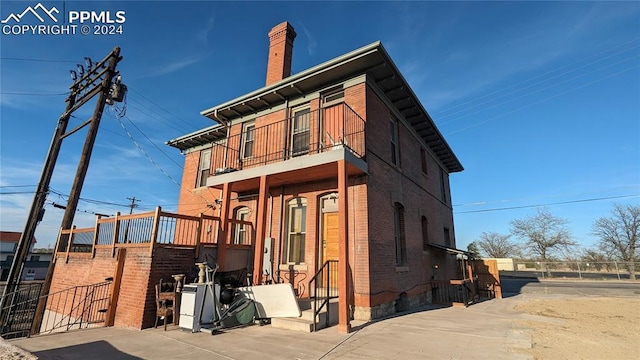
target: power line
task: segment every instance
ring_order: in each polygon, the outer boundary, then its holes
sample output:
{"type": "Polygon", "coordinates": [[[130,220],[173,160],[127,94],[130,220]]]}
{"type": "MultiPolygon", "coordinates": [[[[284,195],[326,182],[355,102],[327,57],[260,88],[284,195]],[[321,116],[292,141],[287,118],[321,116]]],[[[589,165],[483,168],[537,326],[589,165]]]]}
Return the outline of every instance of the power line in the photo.
{"type": "Polygon", "coordinates": [[[185,124],[189,126],[191,128],[196,128],[193,124],[172,113],[163,107],[156,103],[146,96],[138,91],[130,87],[129,86],[129,90],[139,95],[143,98],[147,100],[149,102],[173,117],[181,121],[185,124]]]}
{"type": "Polygon", "coordinates": [[[595,196],[595,194],[610,193],[614,191],[622,192],[631,191],[635,191],[639,189],[635,184],[630,186],[621,186],[597,189],[587,191],[575,192],[570,193],[566,192],[558,194],[543,194],[539,196],[532,196],[515,198],[496,200],[482,200],[457,204],[453,204],[454,208],[469,206],[488,205],[492,203],[503,203],[521,201],[519,202],[530,201],[538,201],[543,199],[547,199],[561,197],[595,196]]]}
{"type": "Polygon", "coordinates": [[[0,60],[24,61],[39,62],[60,63],[76,63],[79,61],[75,60],[62,60],[44,59],[30,58],[10,57],[0,57],[0,60]]]}
{"type": "MultiPolygon", "coordinates": [[[[640,55],[634,55],[633,57],[629,57],[624,59],[578,75],[573,77],[568,78],[558,82],[550,84],[541,88],[536,89],[532,91],[524,93],[497,103],[487,106],[475,111],[468,112],[452,120],[442,123],[441,125],[449,124],[459,119],[493,108],[507,104],[514,101],[543,91],[580,78],[584,77],[593,73],[630,60],[637,59],[640,55]]],[[[456,112],[443,116],[444,117],[448,117],[457,114],[461,112],[465,112],[469,110],[492,102],[496,100],[526,89],[538,84],[536,83],[532,85],[489,100],[472,106],[466,109],[456,111],[456,112]]],[[[639,66],[636,64],[629,69],[639,66]]]]}
{"type": "Polygon", "coordinates": [[[166,157],[181,169],[183,169],[183,166],[177,162],[172,158],[163,150],[159,147],[141,130],[129,117],[125,115],[124,117],[145,137],[152,145],[166,157]]]}
{"type": "MultiPolygon", "coordinates": [[[[484,95],[452,106],[442,111],[441,113],[447,113],[455,109],[484,98],[491,97],[499,93],[529,82],[533,80],[553,73],[565,68],[573,66],[587,59],[593,58],[617,48],[622,47],[640,40],[640,38],[635,39],[602,51],[573,63],[565,65],[555,69],[553,69],[542,74],[536,75],[527,79],[511,85],[505,88],[494,91],[484,95]]],[[[533,84],[537,84],[556,77],[562,76],[575,71],[578,69],[586,67],[611,57],[628,51],[640,46],[640,44],[636,44],[629,48],[596,60],[574,69],[552,77],[548,79],[539,81],[533,84]]],[[[444,114],[438,117],[447,117],[453,114],[444,114]]],[[[497,98],[506,96],[507,95],[502,95],[497,98]]],[[[523,89],[512,91],[517,92],[523,89]]],[[[472,105],[473,108],[476,105],[472,105]]],[[[531,86],[527,86],[526,88],[531,86]]]]}
{"type": "Polygon", "coordinates": [[[581,89],[603,80],[610,78],[631,70],[640,66],[640,63],[615,73],[609,75],[604,77],[582,85],[572,88],[539,100],[534,102],[512,110],[489,118],[477,123],[467,126],[446,134],[448,136],[458,133],[483,124],[493,120],[500,117],[514,113],[521,110],[544,102],[563,95],[573,91],[581,89]]]}
{"type": "MultiPolygon", "coordinates": [[[[85,198],[82,197],[79,199],[85,202],[100,205],[110,205],[122,207],[129,207],[129,205],[128,204],[124,204],[105,201],[93,199],[85,198]]],[[[50,187],[49,190],[50,192],[59,196],[63,198],[68,198],[69,195],[63,193],[50,187]]]]}
{"type": "Polygon", "coordinates": [[[177,127],[175,123],[171,121],[166,116],[161,114],[156,111],[150,109],[135,99],[130,99],[135,103],[139,104],[139,106],[131,104],[129,104],[130,107],[153,119],[164,119],[163,123],[168,127],[180,132],[187,132],[192,131],[187,128],[183,126],[177,127]],[[157,117],[149,113],[149,112],[157,114],[157,117]]]}
{"type": "Polygon", "coordinates": [[[58,96],[69,95],[70,93],[71,92],[59,93],[32,93],[12,92],[0,92],[1,95],[10,95],[29,96],[58,96]]]}
{"type": "MultiPolygon", "coordinates": [[[[101,214],[103,213],[97,213],[92,211],[86,210],[76,209],[76,212],[85,213],[102,216],[105,217],[109,217],[113,215],[101,214]]],[[[66,210],[67,207],[65,205],[61,205],[54,202],[51,202],[46,204],[51,205],[55,208],[66,210]]]]}
{"type": "Polygon", "coordinates": [[[157,168],[167,177],[174,183],[179,187],[182,185],[178,182],[172,177],[153,160],[149,155],[132,136],[120,118],[117,118],[118,121],[130,139],[134,144],[153,165],[157,168]]]}
{"type": "Polygon", "coordinates": [[[629,194],[631,195],[626,195],[606,197],[585,199],[575,200],[560,202],[541,204],[537,204],[527,205],[508,207],[498,208],[479,210],[475,210],[459,212],[454,212],[454,214],[476,213],[489,212],[520,209],[540,207],[543,206],[564,205],[565,204],[580,203],[596,201],[616,199],[625,198],[636,197],[640,196],[640,194],[629,194]]]}

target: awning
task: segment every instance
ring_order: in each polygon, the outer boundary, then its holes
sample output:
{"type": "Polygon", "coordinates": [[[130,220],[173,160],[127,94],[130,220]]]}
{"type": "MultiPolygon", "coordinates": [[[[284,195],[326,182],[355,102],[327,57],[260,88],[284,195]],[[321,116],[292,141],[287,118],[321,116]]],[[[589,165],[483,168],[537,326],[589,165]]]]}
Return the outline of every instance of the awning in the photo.
{"type": "Polygon", "coordinates": [[[427,245],[428,245],[435,248],[446,251],[452,254],[461,254],[469,256],[471,255],[471,252],[454,248],[432,243],[428,243],[427,245]]]}

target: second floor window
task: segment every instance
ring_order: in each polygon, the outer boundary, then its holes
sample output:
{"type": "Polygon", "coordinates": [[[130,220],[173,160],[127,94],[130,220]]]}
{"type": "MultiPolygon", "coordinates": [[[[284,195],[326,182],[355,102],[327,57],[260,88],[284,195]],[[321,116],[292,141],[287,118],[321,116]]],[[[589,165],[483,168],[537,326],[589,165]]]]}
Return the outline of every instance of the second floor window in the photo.
{"type": "Polygon", "coordinates": [[[302,155],[308,153],[310,144],[310,109],[306,109],[295,111],[292,121],[292,156],[302,155]]]}
{"type": "Polygon", "coordinates": [[[391,153],[391,162],[395,165],[399,165],[398,156],[398,125],[396,121],[392,119],[390,122],[390,131],[391,153]]]}
{"type": "Polygon", "coordinates": [[[200,156],[198,171],[198,175],[196,183],[196,187],[206,186],[206,181],[210,174],[211,156],[211,149],[201,151],[200,156]]]}
{"type": "Polygon", "coordinates": [[[446,182],[446,176],[445,172],[441,167],[440,169],[440,184],[441,196],[441,200],[445,203],[447,203],[446,182]]]}
{"type": "Polygon", "coordinates": [[[249,123],[245,125],[243,135],[243,139],[242,158],[249,158],[254,156],[254,151],[255,129],[255,123],[249,123]]]}
{"type": "Polygon", "coordinates": [[[421,165],[422,171],[425,175],[428,173],[427,170],[427,157],[426,150],[423,148],[420,149],[421,161],[421,165]]]}

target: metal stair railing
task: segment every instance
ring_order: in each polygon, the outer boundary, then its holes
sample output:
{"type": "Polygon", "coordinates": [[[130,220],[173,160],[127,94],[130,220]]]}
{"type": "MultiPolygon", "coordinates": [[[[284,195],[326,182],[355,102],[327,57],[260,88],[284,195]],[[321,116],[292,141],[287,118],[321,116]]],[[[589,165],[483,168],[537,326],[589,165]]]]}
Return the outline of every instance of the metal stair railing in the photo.
{"type": "Polygon", "coordinates": [[[330,319],[330,308],[329,303],[331,299],[338,298],[338,260],[328,260],[323,265],[316,273],[309,282],[310,300],[312,300],[313,308],[313,332],[317,331],[318,316],[326,305],[325,320],[328,327],[330,319]]]}
{"type": "Polygon", "coordinates": [[[40,330],[41,334],[46,332],[50,333],[60,329],[66,331],[76,328],[87,328],[93,324],[105,322],[105,317],[110,303],[109,292],[112,280],[110,279],[103,282],[89,285],[78,286],[64,290],[48,295],[46,315],[43,318],[43,324],[40,330]]]}
{"type": "Polygon", "coordinates": [[[22,287],[14,293],[8,294],[7,309],[3,309],[8,315],[0,327],[0,335],[5,338],[27,337],[31,334],[34,323],[36,309],[38,302],[42,299],[46,304],[41,324],[39,329],[33,329],[37,333],[50,333],[56,331],[67,331],[73,328],[87,328],[93,324],[105,322],[106,313],[110,305],[110,287],[113,279],[109,278],[104,282],[88,285],[76,286],[40,297],[41,284],[27,288],[22,287]]]}
{"type": "Polygon", "coordinates": [[[42,283],[33,283],[31,284],[23,284],[15,291],[6,295],[8,301],[4,301],[5,307],[2,312],[7,315],[0,325],[0,336],[5,339],[24,337],[29,336],[35,314],[36,308],[41,291],[42,283]]]}

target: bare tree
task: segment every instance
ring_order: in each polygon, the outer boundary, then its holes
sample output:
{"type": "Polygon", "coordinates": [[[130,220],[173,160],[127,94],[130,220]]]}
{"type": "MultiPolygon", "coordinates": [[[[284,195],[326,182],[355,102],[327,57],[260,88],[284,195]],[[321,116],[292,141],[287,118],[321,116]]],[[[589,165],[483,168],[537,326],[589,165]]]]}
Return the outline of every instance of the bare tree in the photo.
{"type": "Polygon", "coordinates": [[[610,217],[604,217],[596,220],[593,226],[592,234],[600,238],[600,246],[603,251],[617,259],[628,263],[628,268],[631,280],[635,280],[635,262],[637,258],[636,252],[640,246],[638,239],[640,231],[640,206],[632,205],[623,206],[616,203],[612,208],[610,217]]]}
{"type": "Polygon", "coordinates": [[[571,240],[571,234],[567,226],[567,220],[553,216],[546,208],[539,208],[534,215],[521,219],[512,220],[512,234],[524,241],[524,247],[528,252],[542,261],[546,262],[555,255],[560,255],[564,253],[568,253],[570,249],[576,246],[576,243],[571,240]]]}
{"type": "Polygon", "coordinates": [[[581,261],[587,263],[587,266],[592,266],[599,272],[604,266],[606,269],[606,271],[610,271],[611,263],[613,261],[607,254],[603,252],[598,249],[586,249],[583,253],[581,257],[581,261]]]}
{"type": "Polygon", "coordinates": [[[478,240],[474,241],[484,254],[485,254],[489,257],[496,258],[501,258],[514,257],[518,255],[520,251],[518,245],[509,240],[510,235],[504,235],[493,232],[482,232],[478,240]]]}

